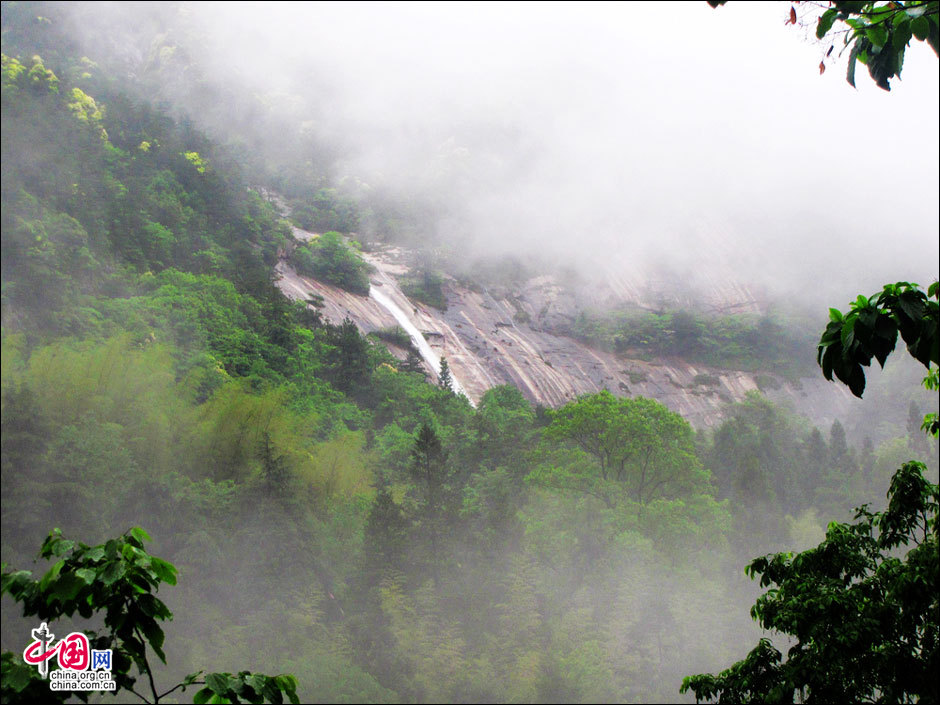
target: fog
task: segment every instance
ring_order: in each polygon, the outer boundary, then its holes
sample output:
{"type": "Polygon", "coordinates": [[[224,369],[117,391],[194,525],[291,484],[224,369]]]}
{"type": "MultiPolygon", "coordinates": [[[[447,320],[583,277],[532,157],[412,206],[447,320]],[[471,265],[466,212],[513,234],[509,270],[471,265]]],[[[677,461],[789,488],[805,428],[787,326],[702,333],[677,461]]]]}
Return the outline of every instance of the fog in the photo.
{"type": "MultiPolygon", "coordinates": [[[[417,393],[387,362],[355,392],[336,392],[317,377],[328,365],[299,343],[304,372],[242,379],[193,342],[193,382],[155,345],[161,324],[129,308],[148,293],[147,284],[87,304],[97,320],[128,309],[127,337],[92,339],[73,350],[54,339],[9,342],[10,397],[3,422],[24,421],[23,438],[44,436],[47,416],[52,441],[11,443],[4,507],[4,555],[25,561],[54,522],[76,538],[96,542],[138,523],[154,533],[154,552],[179,563],[185,579],[164,597],[178,617],[167,629],[173,673],[199,668],[296,672],[307,694],[327,701],[386,700],[672,700],[685,674],[726,667],[752,647],[759,632],[746,611],[760,588],[741,574],[744,563],[765,551],[806,548],[820,541],[828,519],[849,519],[849,503],[881,498],[896,459],[909,451],[910,398],[895,390],[915,387],[922,373],[898,366],[872,376],[869,398],[892,415],[893,425],[873,430],[868,412],[846,422],[850,444],[875,435],[846,490],[838,464],[830,477],[801,464],[810,424],[751,400],[720,451],[705,434],[688,435],[689,453],[702,455],[702,486],[688,497],[646,505],[611,491],[614,502],[568,481],[596,468],[575,446],[542,440],[551,417],[521,401],[491,399],[475,411],[433,388],[417,393]],[[447,530],[412,476],[416,430],[430,418],[438,425],[453,486],[447,530]],[[240,414],[277,420],[264,435],[265,463],[294,473],[281,489],[264,485],[258,443],[239,427],[240,414]],[[760,415],[774,464],[733,465],[739,442],[742,453],[760,415]],[[89,491],[84,501],[57,475],[78,472],[89,491]],[[49,515],[34,516],[26,500],[48,497],[49,515]],[[391,487],[384,513],[374,494],[391,487]],[[205,362],[206,388],[196,388],[205,362]]],[[[318,187],[335,187],[366,205],[397,203],[414,229],[392,236],[364,217],[359,239],[402,242],[436,252],[435,264],[456,273],[480,260],[522,262],[528,271],[577,271],[587,288],[607,279],[668,278],[691,290],[739,283],[774,300],[796,301],[819,313],[892,280],[934,281],[938,258],[938,62],[931,49],[915,40],[890,94],[878,89],[860,66],[856,90],[846,84],[837,46],[822,75],[817,67],[829,47],[812,40],[813,5],[800,10],[805,27],[784,25],[790,4],[733,2],[714,11],[704,2],[665,4],[375,4],[225,3],[56,5],[76,42],[94,61],[122,67],[145,99],[206,131],[240,157],[250,186],[274,188],[307,169],[318,187]]],[[[2,634],[26,634],[7,600],[2,634]]],[[[4,304],[5,342],[23,313],[4,304]]],[[[179,297],[152,304],[162,310],[192,304],[179,297]]],[[[833,449],[842,425],[820,429],[833,449]]]]}
{"type": "MultiPolygon", "coordinates": [[[[263,4],[183,5],[175,21],[200,42],[186,47],[206,69],[203,80],[256,98],[329,149],[335,181],[347,178],[400,199],[432,205],[428,235],[464,255],[540,257],[639,274],[657,266],[685,277],[728,277],[784,295],[844,306],[843,297],[903,278],[927,282],[936,277],[938,217],[938,75],[936,58],[927,45],[914,41],[890,94],[877,88],[860,66],[856,91],[844,81],[845,63],[836,47],[822,76],[817,67],[829,47],[812,39],[813,8],[800,9],[807,28],[784,25],[789,4],[733,3],[715,10],[700,2],[684,4],[594,5],[263,4]]],[[[238,119],[229,106],[209,102],[194,112],[208,123],[238,119]]],[[[262,140],[274,150],[292,151],[269,133],[262,140]]]]}

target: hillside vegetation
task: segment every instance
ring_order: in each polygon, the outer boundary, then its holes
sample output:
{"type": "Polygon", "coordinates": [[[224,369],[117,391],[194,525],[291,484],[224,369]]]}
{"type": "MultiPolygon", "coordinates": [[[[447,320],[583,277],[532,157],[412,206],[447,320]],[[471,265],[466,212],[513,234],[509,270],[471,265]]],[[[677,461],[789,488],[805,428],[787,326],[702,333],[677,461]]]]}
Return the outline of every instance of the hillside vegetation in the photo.
{"type": "MultiPolygon", "coordinates": [[[[654,399],[618,399],[606,391],[580,398],[559,409],[533,408],[515,387],[488,390],[477,407],[401,365],[383,346],[362,336],[352,322],[330,323],[304,304],[288,301],[271,282],[279,251],[293,246],[291,231],[228,147],[132,92],[119,70],[73,54],[68,41],[27,2],[4,8],[2,74],[2,559],[6,566],[26,566],[53,526],[67,537],[95,545],[140,525],[154,538],[151,552],[179,567],[179,586],[166,599],[177,619],[166,625],[169,682],[198,669],[294,674],[302,701],[347,702],[627,701],[675,699],[684,675],[729,663],[757,633],[744,608],[755,595],[739,566],[756,554],[817,543],[829,518],[848,518],[854,505],[882,495],[901,458],[928,457],[936,474],[936,443],[915,428],[883,444],[852,446],[839,422],[822,430],[753,393],[713,434],[702,434],[654,399]]],[[[293,253],[300,270],[367,295],[368,270],[339,233],[328,232],[293,253]]],[[[352,227],[356,216],[321,203],[295,217],[310,226],[352,227]]],[[[2,648],[20,654],[32,624],[4,605],[2,648]]],[[[787,352],[782,334],[756,333],[777,357],[787,352]]],[[[726,355],[710,341],[722,331],[701,333],[702,356],[726,355]]]]}

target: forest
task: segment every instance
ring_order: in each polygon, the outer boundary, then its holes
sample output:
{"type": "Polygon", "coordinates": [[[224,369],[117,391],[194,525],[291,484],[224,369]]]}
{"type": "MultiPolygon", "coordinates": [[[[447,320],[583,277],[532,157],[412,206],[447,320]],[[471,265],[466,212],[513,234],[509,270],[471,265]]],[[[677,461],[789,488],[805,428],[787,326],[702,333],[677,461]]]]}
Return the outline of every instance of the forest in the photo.
{"type": "MultiPolygon", "coordinates": [[[[199,121],[188,102],[201,91],[183,27],[175,55],[152,38],[149,74],[136,75],[104,48],[96,55],[78,38],[62,3],[3,2],[2,32],[2,702],[89,694],[48,691],[19,657],[33,629],[43,621],[62,634],[87,628],[115,649],[117,702],[725,702],[770,699],[725,674],[701,681],[743,658],[765,633],[761,626],[786,633],[771,601],[759,595],[808,563],[785,564],[770,558],[837,544],[837,533],[870,519],[899,575],[907,531],[924,577],[906,595],[924,609],[909,670],[937,666],[937,286],[900,288],[832,313],[835,329],[816,318],[743,315],[716,317],[685,310],[589,312],[573,321],[570,335],[602,349],[647,359],[665,355],[791,377],[834,375],[855,391],[860,373],[848,361],[892,356],[884,381],[870,373],[869,395],[902,415],[873,422],[866,433],[854,418],[821,425],[755,391],[728,405],[718,423],[699,429],[655,398],[586,393],[557,408],[534,404],[510,384],[489,388],[475,404],[384,345],[410,346],[401,328],[366,337],[351,319],[327,321],[316,304],[287,298],[276,285],[275,264],[287,258],[300,273],[357,294],[369,295],[369,267],[361,253],[381,244],[415,247],[433,207],[354,187],[332,175],[329,143],[314,142],[281,153],[252,142],[244,124],[234,118],[227,134],[199,121]],[[795,351],[839,345],[840,363],[807,370],[795,351]],[[178,70],[177,104],[147,83],[178,70]],[[878,347],[872,331],[895,325],[893,340],[878,347]],[[294,229],[323,232],[310,242],[296,242],[294,229]],[[933,378],[933,391],[920,389],[920,377],[933,378]],[[117,595],[130,614],[117,619],[117,595]]],[[[858,686],[857,698],[930,702],[937,686],[911,677],[890,693],[881,681],[858,686]]],[[[403,285],[415,300],[445,307],[445,257],[403,285]]],[[[917,16],[937,36],[936,3],[917,16]]],[[[786,652],[787,638],[775,635],[776,648],[786,652]]]]}

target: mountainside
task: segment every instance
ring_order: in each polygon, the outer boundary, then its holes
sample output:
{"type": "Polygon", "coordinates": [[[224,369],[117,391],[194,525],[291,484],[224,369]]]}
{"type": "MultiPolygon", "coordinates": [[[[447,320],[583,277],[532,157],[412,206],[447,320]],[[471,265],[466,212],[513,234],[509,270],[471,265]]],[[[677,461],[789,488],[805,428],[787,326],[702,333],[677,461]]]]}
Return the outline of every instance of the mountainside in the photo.
{"type": "MultiPolygon", "coordinates": [[[[446,357],[455,380],[475,405],[487,389],[507,383],[516,387],[533,403],[557,408],[580,395],[607,389],[620,396],[641,396],[657,399],[699,428],[716,426],[723,418],[722,410],[730,403],[742,401],[748,392],[759,391],[776,401],[790,401],[799,411],[818,422],[828,423],[845,411],[851,398],[847,391],[823,381],[818,375],[792,381],[771,373],[719,368],[674,357],[647,360],[594,348],[564,333],[577,316],[577,306],[566,290],[554,277],[547,275],[531,278],[512,287],[486,288],[443,276],[446,311],[406,297],[397,279],[408,273],[407,254],[400,248],[387,248],[362,255],[372,267],[370,296],[361,296],[298,273],[284,256],[277,262],[278,286],[285,295],[298,301],[322,296],[319,306],[324,317],[337,325],[347,316],[366,334],[401,326],[401,315],[419,331],[436,357],[446,357]],[[399,319],[376,299],[389,299],[398,310],[399,319]]],[[[621,302],[644,304],[642,291],[650,290],[622,278],[607,288],[608,299],[619,297],[621,302]]],[[[745,310],[757,308],[749,292],[744,287],[728,287],[722,292],[726,309],[745,310]]],[[[426,371],[436,377],[438,360],[424,356],[426,371]]],[[[393,353],[404,359],[407,350],[393,343],[388,345],[393,353]]],[[[295,238],[308,239],[315,235],[295,228],[295,238]]]]}

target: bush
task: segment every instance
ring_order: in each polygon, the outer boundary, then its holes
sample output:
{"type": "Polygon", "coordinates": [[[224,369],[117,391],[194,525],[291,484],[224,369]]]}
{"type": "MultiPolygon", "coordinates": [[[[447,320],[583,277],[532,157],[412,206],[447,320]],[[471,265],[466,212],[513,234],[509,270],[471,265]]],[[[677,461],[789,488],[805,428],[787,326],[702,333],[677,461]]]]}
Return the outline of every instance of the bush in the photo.
{"type": "Polygon", "coordinates": [[[291,261],[300,273],[337,286],[353,293],[367,296],[370,288],[369,275],[373,268],[361,259],[354,241],[352,245],[346,243],[339,233],[331,231],[297,247],[292,256],[291,261]]]}
{"type": "Polygon", "coordinates": [[[402,348],[409,349],[412,344],[411,337],[404,329],[399,326],[394,326],[376,330],[371,333],[377,338],[388,343],[402,348]]]}
{"type": "Polygon", "coordinates": [[[443,311],[447,311],[447,303],[442,286],[443,282],[442,276],[429,270],[425,270],[416,276],[402,278],[399,282],[402,292],[410,299],[416,300],[443,311]]]}

